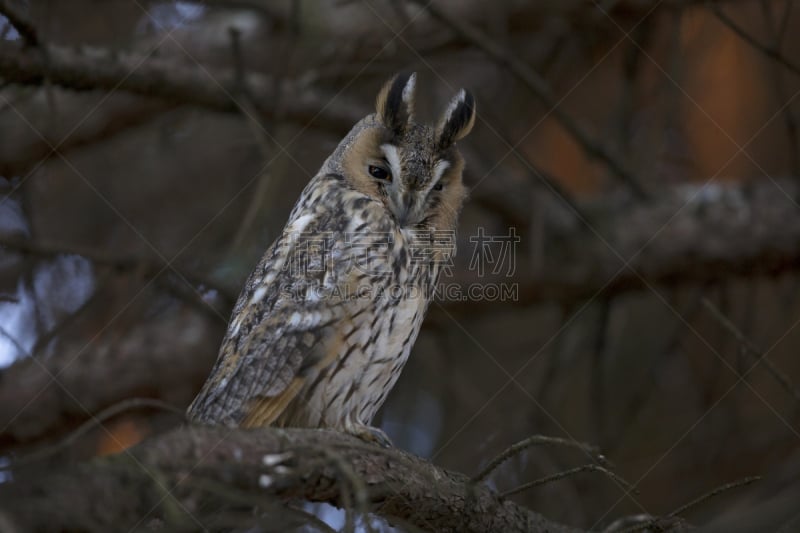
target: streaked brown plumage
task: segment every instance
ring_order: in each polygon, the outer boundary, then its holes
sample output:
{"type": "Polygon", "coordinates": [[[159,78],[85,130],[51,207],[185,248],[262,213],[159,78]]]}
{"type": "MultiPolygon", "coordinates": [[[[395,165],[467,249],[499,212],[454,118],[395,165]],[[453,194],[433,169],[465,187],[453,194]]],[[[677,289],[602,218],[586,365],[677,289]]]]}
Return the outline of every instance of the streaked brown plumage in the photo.
{"type": "Polygon", "coordinates": [[[413,115],[415,75],[398,75],[379,92],[376,112],[358,122],[303,191],[282,234],[256,266],[238,300],[216,364],[206,384],[188,410],[188,418],[199,423],[249,427],[270,425],[335,428],[386,444],[387,437],[369,424],[399,375],[416,338],[443,262],[455,252],[453,234],[464,195],[462,180],[463,161],[454,143],[470,132],[475,120],[474,99],[463,89],[451,101],[435,129],[415,122],[413,115]]]}

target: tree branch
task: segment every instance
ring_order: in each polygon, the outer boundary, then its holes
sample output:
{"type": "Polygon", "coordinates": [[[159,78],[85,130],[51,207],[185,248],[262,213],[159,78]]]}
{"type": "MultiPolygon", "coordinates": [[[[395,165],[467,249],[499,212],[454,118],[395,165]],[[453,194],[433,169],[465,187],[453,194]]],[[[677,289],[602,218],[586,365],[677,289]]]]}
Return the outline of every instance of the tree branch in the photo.
{"type": "Polygon", "coordinates": [[[780,64],[795,75],[800,75],[800,67],[790,61],[775,47],[763,44],[759,42],[731,19],[728,15],[723,12],[719,5],[712,3],[710,9],[721,22],[738,36],[756,50],[780,64]]]}
{"type": "MultiPolygon", "coordinates": [[[[165,502],[172,502],[173,510],[191,514],[191,523],[213,528],[215,517],[233,504],[227,490],[210,493],[201,487],[216,484],[250,497],[258,507],[298,499],[342,505],[342,492],[351,490],[350,482],[336,471],[344,464],[360,481],[369,510],[384,517],[401,520],[427,531],[516,532],[567,532],[576,530],[550,521],[480,485],[472,484],[466,476],[445,470],[400,450],[376,447],[339,432],[323,430],[266,428],[252,431],[217,428],[183,427],[145,442],[117,456],[70,467],[38,479],[17,472],[14,482],[0,486],[1,513],[20,530],[54,529],[94,531],[129,528],[149,514],[166,516],[165,502]],[[168,487],[167,495],[155,487],[154,477],[162,488],[168,487]]],[[[270,516],[280,521],[280,514],[270,516]]]]}
{"type": "Polygon", "coordinates": [[[557,99],[544,79],[514,55],[492,40],[478,29],[449,15],[432,3],[412,0],[424,8],[434,17],[473,45],[482,50],[495,61],[506,68],[526,86],[578,143],[589,156],[603,161],[614,174],[640,199],[649,199],[649,195],[620,160],[600,141],[591,137],[577,121],[561,108],[557,99]]]}
{"type": "MultiPolygon", "coordinates": [[[[175,60],[125,53],[113,53],[107,50],[95,48],[81,48],[80,52],[64,47],[44,46],[46,61],[42,54],[13,43],[0,43],[0,72],[6,82],[40,86],[46,78],[49,83],[77,91],[97,90],[110,91],[120,90],[183,104],[189,104],[227,112],[239,112],[240,108],[232,95],[237,93],[235,72],[231,70],[215,71],[183,64],[175,60]]],[[[363,116],[365,110],[338,100],[336,106],[325,106],[332,96],[312,89],[284,84],[281,99],[281,117],[305,124],[313,121],[318,126],[338,131],[349,128],[363,116]]],[[[273,107],[275,81],[265,74],[249,72],[245,83],[259,105],[259,112],[272,118],[278,110],[273,107]]]]}
{"type": "MultiPolygon", "coordinates": [[[[195,287],[203,287],[208,290],[216,291],[223,301],[223,308],[220,312],[225,315],[229,312],[237,297],[236,293],[214,281],[198,274],[189,272],[185,272],[174,265],[168,263],[159,258],[153,258],[133,256],[116,256],[90,248],[53,245],[25,239],[4,237],[0,236],[0,248],[6,248],[22,254],[45,257],[54,257],[60,255],[78,255],[96,264],[110,269],[117,272],[134,272],[146,278],[158,278],[174,272],[178,277],[195,287]]],[[[185,299],[190,303],[197,304],[198,294],[186,294],[174,286],[168,285],[177,295],[185,299]]],[[[209,310],[201,307],[205,311],[209,310]]]]}
{"type": "Polygon", "coordinates": [[[494,471],[506,461],[531,447],[544,445],[568,447],[580,450],[592,458],[600,464],[606,466],[610,466],[607,460],[596,446],[568,439],[539,435],[534,435],[512,445],[490,461],[481,471],[472,478],[472,482],[483,482],[494,471]]]}
{"type": "MultiPolygon", "coordinates": [[[[767,357],[767,353],[757,347],[724,313],[707,298],[703,297],[701,303],[712,315],[719,324],[724,328],[739,342],[743,352],[749,355],[753,362],[753,366],[763,363],[769,373],[784,390],[793,397],[797,405],[800,406],[800,390],[795,386],[790,378],[783,372],[767,357]]],[[[746,376],[747,372],[741,377],[746,376]]]]}
{"type": "MultiPolygon", "coordinates": [[[[514,276],[477,278],[461,264],[455,268],[455,278],[444,281],[461,285],[463,294],[472,283],[492,283],[517,284],[516,299],[510,303],[525,305],[546,301],[555,301],[566,304],[584,301],[601,293],[610,296],[632,291],[648,290],[648,286],[667,287],[714,283],[733,277],[775,276],[800,269],[800,214],[793,199],[800,193],[796,178],[773,179],[740,184],[708,184],[701,187],[690,186],[659,190],[660,203],[622,207],[609,198],[602,198],[594,205],[580,204],[589,215],[591,231],[584,231],[576,224],[570,229],[556,228],[546,243],[548,253],[540,268],[533,269],[523,253],[517,253],[514,276]]],[[[458,300],[457,310],[472,312],[479,308],[495,306],[498,300],[458,300]]],[[[456,259],[469,262],[472,250],[468,249],[456,259]]]]}
{"type": "MultiPolygon", "coordinates": [[[[206,318],[198,313],[179,311],[149,321],[136,316],[132,330],[125,334],[94,334],[92,338],[68,336],[59,343],[57,352],[43,358],[35,356],[21,359],[3,371],[0,390],[0,454],[24,445],[38,444],[62,437],[79,424],[118,402],[134,397],[158,398],[176,405],[186,405],[205,380],[217,354],[217,348],[224,332],[224,325],[215,319],[206,318]]],[[[111,316],[120,312],[115,306],[105,310],[111,316]]]]}
{"type": "Polygon", "coordinates": [[[155,118],[175,107],[175,105],[151,99],[138,102],[134,105],[129,102],[109,110],[110,106],[108,103],[102,121],[88,121],[82,125],[59,145],[57,152],[49,142],[37,137],[33,143],[21,145],[10,143],[0,148],[0,175],[11,176],[26,176],[51,159],[59,159],[59,154],[66,155],[75,150],[84,149],[108,142],[120,135],[151,124],[155,118]]]}

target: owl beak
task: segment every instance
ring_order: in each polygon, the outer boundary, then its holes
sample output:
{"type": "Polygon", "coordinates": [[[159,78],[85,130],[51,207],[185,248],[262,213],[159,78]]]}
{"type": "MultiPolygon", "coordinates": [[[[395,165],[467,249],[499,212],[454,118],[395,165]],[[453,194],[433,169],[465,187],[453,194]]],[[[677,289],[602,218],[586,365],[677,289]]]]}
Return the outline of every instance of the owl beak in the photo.
{"type": "Polygon", "coordinates": [[[409,219],[413,206],[413,198],[410,192],[403,192],[401,199],[402,199],[400,207],[399,221],[401,226],[405,226],[409,219]]]}

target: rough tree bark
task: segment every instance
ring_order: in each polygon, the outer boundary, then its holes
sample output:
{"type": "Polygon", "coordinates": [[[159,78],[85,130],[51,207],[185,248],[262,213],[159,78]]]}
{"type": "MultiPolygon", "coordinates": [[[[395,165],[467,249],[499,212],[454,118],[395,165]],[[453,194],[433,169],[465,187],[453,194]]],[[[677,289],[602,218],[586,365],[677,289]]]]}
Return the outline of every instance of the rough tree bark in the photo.
{"type": "Polygon", "coordinates": [[[125,530],[158,518],[177,530],[216,526],[215,516],[224,514],[222,508],[247,500],[263,511],[281,501],[306,500],[346,507],[348,502],[367,511],[428,531],[489,532],[569,532],[578,530],[549,521],[541,515],[500,497],[484,485],[474,484],[465,475],[444,470],[401,450],[380,448],[335,431],[299,429],[232,430],[225,428],[183,427],[146,441],[127,452],[62,469],[42,477],[17,474],[19,480],[0,487],[0,519],[22,530],[83,530],[96,531],[125,530]]]}
{"type": "Polygon", "coordinates": [[[200,106],[221,111],[241,111],[235,96],[245,89],[254,102],[258,102],[258,110],[269,118],[280,112],[282,117],[305,124],[313,123],[317,128],[330,128],[338,132],[349,127],[364,115],[363,109],[337,99],[337,106],[323,106],[333,96],[311,88],[294,86],[290,83],[281,83],[282,95],[276,99],[274,80],[267,75],[253,72],[244,74],[244,81],[237,80],[237,74],[231,69],[219,71],[170,59],[164,59],[146,55],[84,47],[80,51],[60,46],[48,45],[34,49],[14,43],[0,43],[0,71],[6,83],[40,86],[47,82],[64,88],[81,91],[96,90],[110,91],[121,90],[140,95],[160,98],[170,102],[200,106]]]}

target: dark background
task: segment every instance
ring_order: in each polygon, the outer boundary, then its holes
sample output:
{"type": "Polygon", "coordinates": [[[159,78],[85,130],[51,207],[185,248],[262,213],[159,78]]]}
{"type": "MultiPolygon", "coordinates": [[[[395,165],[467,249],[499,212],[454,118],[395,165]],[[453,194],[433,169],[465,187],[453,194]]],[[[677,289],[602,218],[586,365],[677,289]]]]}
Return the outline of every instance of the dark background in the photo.
{"type": "MultiPolygon", "coordinates": [[[[435,1],[431,7],[405,1],[210,1],[89,0],[9,2],[29,17],[35,32],[24,36],[0,19],[0,462],[52,445],[105,409],[129,398],[158,398],[183,410],[211,370],[233,302],[247,274],[280,230],[298,194],[353,123],[371,110],[380,85],[398,71],[416,71],[420,117],[432,123],[458,88],[468,87],[476,97],[479,117],[472,134],[461,143],[470,195],[460,220],[457,266],[444,282],[472,295],[433,303],[409,362],[378,419],[396,445],[468,475],[514,442],[537,433],[597,444],[637,493],[595,471],[582,473],[520,493],[514,499],[559,522],[600,529],[623,515],[663,515],[724,484],[757,474],[763,479],[713,498],[681,514],[692,523],[745,531],[791,531],[798,527],[800,332],[800,248],[798,108],[800,89],[800,14],[791,1],[435,1]],[[472,264],[479,227],[488,235],[521,237],[499,272],[479,274],[472,264]],[[513,296],[494,300],[484,287],[503,285],[513,296]],[[51,45],[42,56],[26,41],[51,45]]],[[[182,422],[165,409],[131,408],[75,439],[53,462],[113,453],[182,422]]],[[[537,446],[503,465],[490,479],[499,491],[592,461],[580,452],[537,446]]],[[[0,480],[14,480],[14,472],[0,469],[0,480]]]]}

